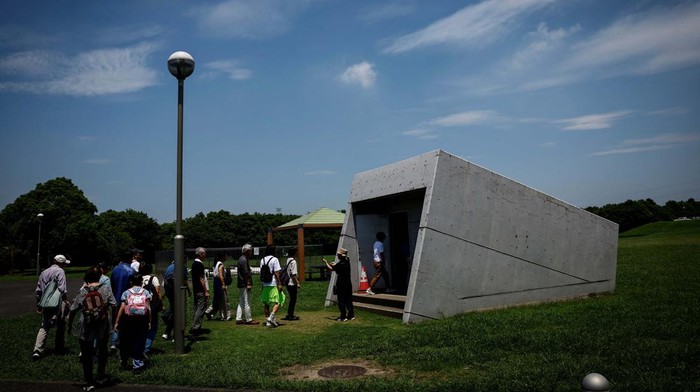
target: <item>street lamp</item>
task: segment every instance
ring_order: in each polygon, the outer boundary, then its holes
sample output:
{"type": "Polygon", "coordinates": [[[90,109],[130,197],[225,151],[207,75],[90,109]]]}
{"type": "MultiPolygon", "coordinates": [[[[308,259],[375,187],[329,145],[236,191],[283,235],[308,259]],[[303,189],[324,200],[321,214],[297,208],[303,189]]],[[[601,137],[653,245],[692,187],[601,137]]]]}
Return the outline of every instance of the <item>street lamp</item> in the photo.
{"type": "Polygon", "coordinates": [[[178,108],[177,129],[178,133],[177,148],[177,168],[176,235],[174,239],[175,263],[175,274],[174,278],[176,290],[174,307],[175,311],[174,319],[175,347],[176,354],[184,354],[185,308],[185,291],[187,287],[183,279],[185,270],[184,254],[185,250],[184,237],[181,230],[182,224],[182,191],[183,145],[183,106],[184,80],[194,72],[195,62],[191,55],[183,51],[177,51],[169,57],[167,63],[169,72],[178,79],[178,108]]]}
{"type": "Polygon", "coordinates": [[[39,223],[38,236],[37,248],[36,267],[36,271],[37,277],[39,276],[40,272],[40,248],[41,230],[41,226],[42,220],[44,216],[43,213],[38,213],[36,217],[37,217],[39,223]]]}

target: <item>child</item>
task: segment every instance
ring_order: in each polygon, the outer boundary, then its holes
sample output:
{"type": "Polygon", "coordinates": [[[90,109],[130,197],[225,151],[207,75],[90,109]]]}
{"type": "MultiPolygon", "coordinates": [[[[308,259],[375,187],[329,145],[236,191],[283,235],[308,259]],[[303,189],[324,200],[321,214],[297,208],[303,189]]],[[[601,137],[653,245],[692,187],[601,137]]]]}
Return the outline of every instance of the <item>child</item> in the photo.
{"type": "Polygon", "coordinates": [[[151,325],[150,301],[152,297],[151,293],[142,287],[142,276],[138,273],[129,277],[129,284],[131,287],[124,292],[121,299],[121,305],[118,312],[115,324],[115,330],[119,332],[121,365],[123,370],[127,368],[127,359],[132,356],[132,367],[135,374],[141,373],[145,365],[143,358],[147,335],[151,325]]]}
{"type": "Polygon", "coordinates": [[[68,324],[71,325],[76,313],[81,310],[80,319],[76,327],[75,334],[79,339],[83,372],[86,385],[83,389],[87,391],[93,391],[97,385],[103,385],[107,380],[105,372],[108,355],[108,344],[110,333],[110,325],[108,307],[116,307],[116,301],[110,287],[99,283],[102,272],[99,268],[93,267],[87,270],[84,279],[86,283],[81,289],[71,305],[68,324]],[[96,379],[93,375],[93,358],[97,350],[98,366],[96,379]]]}

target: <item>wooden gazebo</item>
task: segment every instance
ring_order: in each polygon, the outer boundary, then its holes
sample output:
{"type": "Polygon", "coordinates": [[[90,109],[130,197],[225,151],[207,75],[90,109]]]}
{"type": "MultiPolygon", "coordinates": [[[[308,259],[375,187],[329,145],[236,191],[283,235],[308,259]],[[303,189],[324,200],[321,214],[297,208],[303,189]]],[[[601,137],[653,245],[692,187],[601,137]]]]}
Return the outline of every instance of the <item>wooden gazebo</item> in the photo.
{"type": "Polygon", "coordinates": [[[272,231],[279,231],[296,229],[298,239],[297,243],[298,251],[298,261],[299,277],[301,281],[305,281],[304,242],[304,230],[312,228],[342,228],[344,223],[345,214],[328,208],[321,208],[308,214],[272,229],[268,234],[268,243],[272,244],[272,231]]]}

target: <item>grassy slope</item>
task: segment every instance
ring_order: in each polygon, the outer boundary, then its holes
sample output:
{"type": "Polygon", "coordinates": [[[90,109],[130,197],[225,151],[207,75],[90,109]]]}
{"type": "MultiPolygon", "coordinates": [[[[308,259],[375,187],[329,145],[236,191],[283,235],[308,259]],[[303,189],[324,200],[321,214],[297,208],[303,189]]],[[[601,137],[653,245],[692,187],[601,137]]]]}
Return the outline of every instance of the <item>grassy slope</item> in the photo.
{"type": "MultiPolygon", "coordinates": [[[[193,344],[189,354],[179,357],[166,353],[152,357],[152,367],[139,377],[117,370],[117,361],[110,361],[109,372],[128,382],[291,390],[436,390],[502,390],[515,391],[548,390],[566,391],[577,390],[584,374],[595,371],[607,375],[616,391],[668,391],[699,390],[700,324],[700,221],[656,223],[621,234],[619,247],[617,289],[614,295],[583,300],[466,314],[441,320],[406,326],[395,320],[359,312],[356,322],[339,324],[330,320],[336,315],[335,308],[322,308],[326,285],[320,282],[308,282],[301,288],[299,310],[302,320],[274,330],[258,327],[240,327],[231,323],[209,322],[204,325],[212,331],[202,341],[193,344]],[[335,359],[368,359],[395,370],[396,378],[322,382],[289,382],[270,377],[290,365],[316,363],[335,359]]],[[[77,358],[77,343],[74,338],[67,338],[73,353],[67,357],[49,356],[35,365],[28,361],[38,325],[38,316],[27,316],[16,319],[0,319],[0,343],[4,347],[0,360],[0,378],[80,380],[81,373],[77,358]]],[[[261,307],[254,302],[254,316],[260,319],[261,307]]],[[[161,340],[157,344],[169,352],[169,346],[161,340]]],[[[232,304],[236,302],[236,293],[231,293],[232,304]]]]}

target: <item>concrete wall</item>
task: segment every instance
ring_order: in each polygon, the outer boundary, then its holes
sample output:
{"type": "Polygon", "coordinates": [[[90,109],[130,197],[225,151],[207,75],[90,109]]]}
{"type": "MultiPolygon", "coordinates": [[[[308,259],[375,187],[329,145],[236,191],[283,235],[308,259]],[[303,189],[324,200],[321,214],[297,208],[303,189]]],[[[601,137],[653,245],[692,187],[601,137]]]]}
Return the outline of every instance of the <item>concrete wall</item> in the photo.
{"type": "MultiPolygon", "coordinates": [[[[468,311],[576,297],[615,290],[618,225],[442,151],[438,150],[357,175],[354,179],[340,245],[348,249],[352,260],[360,260],[353,207],[361,206],[369,200],[379,199],[420,189],[425,191],[420,220],[413,248],[413,260],[403,321],[413,322],[447,316],[468,311]]],[[[359,284],[359,263],[353,278],[359,284]]]]}

